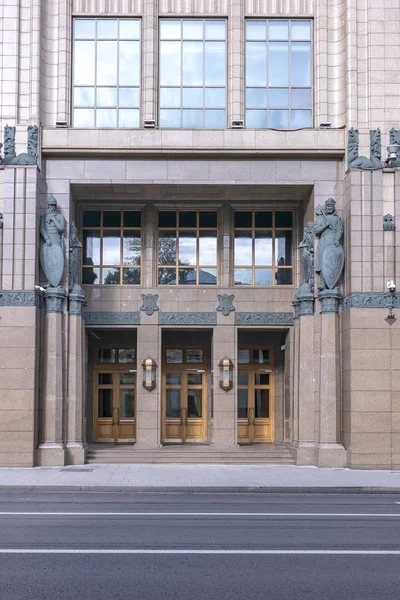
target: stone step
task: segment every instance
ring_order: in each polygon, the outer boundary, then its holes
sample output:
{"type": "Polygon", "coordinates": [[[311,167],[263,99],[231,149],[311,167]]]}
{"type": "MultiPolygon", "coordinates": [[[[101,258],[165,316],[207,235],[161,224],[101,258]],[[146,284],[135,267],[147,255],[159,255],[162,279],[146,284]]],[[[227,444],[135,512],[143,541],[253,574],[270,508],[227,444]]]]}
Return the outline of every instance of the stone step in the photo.
{"type": "Polygon", "coordinates": [[[136,448],[132,445],[123,446],[119,445],[111,446],[105,444],[88,447],[87,462],[91,464],[170,464],[295,464],[287,448],[282,445],[273,445],[244,446],[230,450],[223,449],[219,450],[212,446],[197,446],[193,445],[183,446],[168,446],[161,448],[136,448]]]}

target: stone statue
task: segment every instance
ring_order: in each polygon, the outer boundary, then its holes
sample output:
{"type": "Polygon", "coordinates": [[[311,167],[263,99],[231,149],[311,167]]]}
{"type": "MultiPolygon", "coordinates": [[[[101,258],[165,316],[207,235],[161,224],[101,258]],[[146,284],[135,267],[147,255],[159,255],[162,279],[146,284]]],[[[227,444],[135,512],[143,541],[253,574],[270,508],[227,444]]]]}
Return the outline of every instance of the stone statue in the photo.
{"type": "Polygon", "coordinates": [[[314,288],[314,221],[309,221],[304,228],[303,240],[300,242],[299,246],[301,249],[301,285],[298,292],[313,292],[314,288]]]}
{"type": "Polygon", "coordinates": [[[15,148],[15,140],[16,126],[12,127],[7,125],[5,126],[4,149],[5,154],[3,164],[6,165],[37,165],[38,149],[38,126],[28,126],[28,152],[16,155],[15,148]]]}
{"type": "Polygon", "coordinates": [[[40,217],[40,232],[45,241],[40,250],[40,263],[51,287],[57,288],[61,281],[64,268],[64,242],[65,220],[63,215],[57,211],[57,200],[51,195],[48,200],[48,208],[45,216],[40,217]]]}
{"type": "Polygon", "coordinates": [[[317,218],[315,222],[315,235],[320,238],[317,254],[317,258],[315,270],[320,276],[320,282],[318,286],[318,290],[333,289],[337,286],[344,267],[344,252],[341,245],[341,241],[343,234],[343,226],[341,218],[336,214],[335,207],[335,202],[333,198],[327,198],[324,208],[319,205],[316,209],[317,218]]]}
{"type": "Polygon", "coordinates": [[[79,276],[79,253],[82,245],[78,238],[77,228],[74,222],[70,222],[70,226],[69,249],[69,280],[68,287],[70,293],[78,293],[83,292],[82,287],[78,284],[79,276]]]}
{"type": "Polygon", "coordinates": [[[358,152],[359,150],[359,131],[351,127],[348,132],[348,164],[349,168],[370,169],[375,169],[382,168],[381,153],[381,133],[379,128],[376,130],[370,130],[370,159],[364,156],[359,156],[358,152]]]}
{"type": "Polygon", "coordinates": [[[0,166],[3,164],[3,160],[1,154],[1,150],[3,146],[3,145],[4,144],[0,143],[0,166]]]}
{"type": "Polygon", "coordinates": [[[397,159],[389,164],[392,167],[400,167],[400,134],[400,130],[395,130],[393,127],[390,131],[390,139],[389,143],[392,144],[398,144],[399,148],[397,151],[397,159]]]}
{"type": "Polygon", "coordinates": [[[394,231],[395,229],[395,225],[393,221],[393,216],[390,214],[388,214],[384,216],[384,220],[383,229],[385,231],[394,231]]]}

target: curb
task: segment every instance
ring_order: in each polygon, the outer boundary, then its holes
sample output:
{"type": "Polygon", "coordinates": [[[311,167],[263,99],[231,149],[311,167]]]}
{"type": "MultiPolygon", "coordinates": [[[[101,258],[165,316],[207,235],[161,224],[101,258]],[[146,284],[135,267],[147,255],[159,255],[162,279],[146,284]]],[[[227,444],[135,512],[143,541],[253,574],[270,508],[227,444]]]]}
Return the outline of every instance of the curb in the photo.
{"type": "Polygon", "coordinates": [[[329,494],[400,494],[400,487],[368,486],[254,486],[151,486],[107,485],[22,485],[0,485],[0,492],[98,492],[119,493],[123,492],[138,493],[238,493],[292,494],[296,493],[329,494]]]}

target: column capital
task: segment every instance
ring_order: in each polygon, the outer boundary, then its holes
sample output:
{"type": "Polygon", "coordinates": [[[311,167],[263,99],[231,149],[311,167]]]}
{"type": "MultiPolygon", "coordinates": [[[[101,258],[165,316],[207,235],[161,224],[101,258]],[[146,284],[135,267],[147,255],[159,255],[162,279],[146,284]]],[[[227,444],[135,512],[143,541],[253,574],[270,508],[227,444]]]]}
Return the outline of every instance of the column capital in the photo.
{"type": "Polygon", "coordinates": [[[82,289],[79,285],[75,285],[73,289],[69,295],[69,314],[73,316],[83,316],[84,312],[84,309],[86,305],[86,300],[85,295],[82,289]]]}
{"type": "Polygon", "coordinates": [[[45,301],[45,313],[62,313],[62,303],[66,295],[64,288],[60,287],[48,287],[44,295],[45,301]]]}
{"type": "Polygon", "coordinates": [[[342,299],[342,294],[338,288],[328,289],[322,290],[319,294],[319,298],[322,304],[321,314],[339,314],[339,309],[340,303],[342,299]]]}

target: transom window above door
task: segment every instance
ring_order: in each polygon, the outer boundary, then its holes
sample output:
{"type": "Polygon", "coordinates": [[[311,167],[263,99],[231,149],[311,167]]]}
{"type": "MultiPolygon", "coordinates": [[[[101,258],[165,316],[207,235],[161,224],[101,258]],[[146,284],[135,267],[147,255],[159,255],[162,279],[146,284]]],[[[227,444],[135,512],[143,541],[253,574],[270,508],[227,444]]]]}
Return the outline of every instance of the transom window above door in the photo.
{"type": "Polygon", "coordinates": [[[184,210],[180,211],[159,211],[158,257],[158,285],[217,285],[217,211],[212,211],[184,210]]]}
{"type": "Polygon", "coordinates": [[[234,274],[234,285],[293,285],[293,279],[293,211],[235,211],[234,274]]]}
{"type": "Polygon", "coordinates": [[[82,283],[92,285],[96,284],[115,285],[126,284],[140,285],[141,281],[141,212],[126,210],[93,210],[83,212],[82,220],[83,240],[82,265],[82,283]]]}
{"type": "Polygon", "coordinates": [[[159,107],[159,127],[170,128],[205,128],[209,129],[226,128],[226,20],[199,20],[185,19],[179,20],[161,19],[160,24],[159,107]]]}
{"type": "Polygon", "coordinates": [[[141,71],[140,66],[140,19],[74,19],[73,36],[73,91],[72,95],[73,113],[73,126],[91,128],[139,128],[140,84],[141,71]]]}
{"type": "Polygon", "coordinates": [[[312,65],[311,56],[312,24],[310,20],[254,20],[248,19],[246,23],[246,90],[245,94],[246,128],[264,128],[291,129],[312,127],[312,65]]]}

